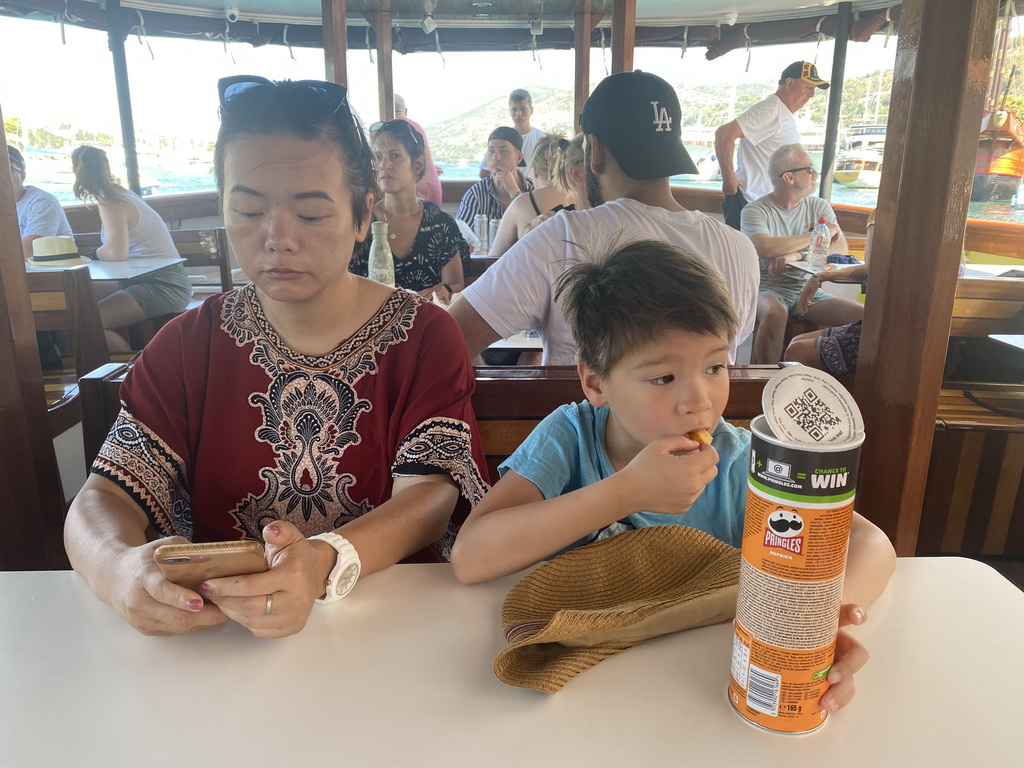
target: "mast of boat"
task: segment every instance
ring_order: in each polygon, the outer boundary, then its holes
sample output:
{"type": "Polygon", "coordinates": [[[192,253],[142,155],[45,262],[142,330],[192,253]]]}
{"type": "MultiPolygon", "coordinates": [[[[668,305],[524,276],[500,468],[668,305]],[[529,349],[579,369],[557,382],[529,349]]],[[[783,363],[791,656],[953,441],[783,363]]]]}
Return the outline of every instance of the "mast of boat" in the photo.
{"type": "MultiPolygon", "coordinates": [[[[986,105],[988,113],[996,110],[996,101],[999,96],[1000,90],[1003,90],[1002,81],[1003,71],[1010,34],[1010,13],[1012,2],[1006,2],[1002,18],[999,23],[998,41],[994,49],[993,62],[993,69],[990,75],[990,88],[986,105]]],[[[1002,98],[1005,103],[1005,89],[1002,98]]]]}
{"type": "Polygon", "coordinates": [[[1001,111],[1005,110],[1006,101],[1008,96],[1008,92],[1017,70],[1017,64],[1014,63],[1008,76],[1004,87],[999,109],[1001,111]]]}

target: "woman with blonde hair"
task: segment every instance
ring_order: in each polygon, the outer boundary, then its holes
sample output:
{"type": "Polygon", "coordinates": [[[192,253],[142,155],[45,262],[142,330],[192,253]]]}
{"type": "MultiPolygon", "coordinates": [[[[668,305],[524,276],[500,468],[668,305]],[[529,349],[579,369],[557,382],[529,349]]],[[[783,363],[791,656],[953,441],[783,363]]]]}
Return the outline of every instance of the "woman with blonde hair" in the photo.
{"type": "MultiPolygon", "coordinates": [[[[80,146],[71,154],[75,179],[73,190],[78,198],[98,203],[103,242],[95,252],[95,258],[105,261],[124,261],[128,259],[153,257],[176,258],[178,254],[166,225],[157,213],[134,192],[122,186],[113,178],[106,152],[93,146],[80,146]]],[[[124,328],[149,318],[184,312],[192,296],[192,286],[181,264],[175,264],[137,278],[94,285],[109,352],[131,352],[130,344],[114,329],[124,328]]]]}
{"type": "MultiPolygon", "coordinates": [[[[560,209],[574,204],[576,200],[583,199],[576,196],[574,188],[565,181],[568,172],[564,170],[566,153],[573,145],[560,134],[548,133],[540,139],[529,162],[535,189],[518,195],[509,206],[502,218],[494,242],[490,244],[488,256],[500,256],[528,232],[535,218],[554,209],[560,209]]],[[[582,163],[582,134],[580,140],[579,162],[582,163]]],[[[582,182],[582,168],[579,176],[582,182]]]]}

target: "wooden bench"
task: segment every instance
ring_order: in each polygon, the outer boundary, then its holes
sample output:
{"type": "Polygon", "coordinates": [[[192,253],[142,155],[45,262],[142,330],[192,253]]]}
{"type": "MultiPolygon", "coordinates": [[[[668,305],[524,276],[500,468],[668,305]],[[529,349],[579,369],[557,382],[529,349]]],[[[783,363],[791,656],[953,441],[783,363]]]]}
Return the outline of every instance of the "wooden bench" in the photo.
{"type": "MultiPolygon", "coordinates": [[[[206,289],[213,287],[217,293],[231,290],[233,286],[229,247],[225,227],[214,227],[203,229],[188,229],[170,230],[171,238],[179,255],[185,259],[183,266],[186,270],[200,271],[199,276],[193,276],[193,288],[206,289]],[[214,270],[216,270],[217,282],[206,280],[214,270]]],[[[130,342],[135,349],[142,348],[163,325],[179,314],[172,313],[145,320],[129,329],[130,342]]],[[[76,233],[75,238],[80,253],[86,254],[101,245],[100,233],[76,233]]],[[[207,296],[197,296],[186,306],[186,311],[199,306],[207,296]]]]}
{"type": "MultiPolygon", "coordinates": [[[[538,423],[561,405],[583,400],[583,393],[575,367],[543,367],[508,366],[476,368],[476,387],[472,400],[492,480],[497,478],[496,466],[514,451],[538,423]]],[[[80,383],[83,402],[83,438],[87,465],[91,464],[120,409],[119,388],[128,370],[127,365],[109,364],[82,378],[80,383]]],[[[761,413],[761,395],[766,382],[780,369],[779,364],[730,367],[730,394],[724,417],[734,425],[746,427],[750,420],[761,413]]]]}
{"type": "Polygon", "coordinates": [[[470,266],[468,272],[464,275],[465,283],[468,286],[482,275],[484,271],[497,261],[499,257],[492,257],[484,255],[479,256],[475,255],[471,255],[470,260],[470,266]]]}
{"type": "MultiPolygon", "coordinates": [[[[506,366],[476,368],[476,389],[473,396],[473,403],[492,481],[498,479],[497,466],[515,450],[541,420],[562,405],[582,400],[584,396],[575,366],[559,367],[506,366]]],[[[724,414],[726,419],[737,426],[747,427],[750,420],[761,413],[761,394],[768,379],[780,369],[779,364],[730,367],[730,397],[724,414]]]]}
{"type": "MultiPolygon", "coordinates": [[[[917,548],[918,554],[956,553],[975,555],[1024,555],[1024,419],[1011,413],[1024,414],[1024,383],[992,383],[973,381],[944,381],[941,389],[917,548]],[[992,406],[1003,413],[985,407],[978,402],[992,406]]],[[[1008,278],[961,278],[958,282],[950,332],[951,336],[983,337],[995,333],[1021,333],[1024,329],[1024,280],[1008,278]]]]}
{"type": "Polygon", "coordinates": [[[97,305],[92,292],[92,283],[88,267],[81,266],[64,269],[47,271],[28,270],[26,276],[36,332],[57,331],[66,332],[70,337],[73,357],[64,361],[60,369],[44,369],[43,378],[51,435],[60,435],[81,419],[78,378],[110,361],[97,305]]]}

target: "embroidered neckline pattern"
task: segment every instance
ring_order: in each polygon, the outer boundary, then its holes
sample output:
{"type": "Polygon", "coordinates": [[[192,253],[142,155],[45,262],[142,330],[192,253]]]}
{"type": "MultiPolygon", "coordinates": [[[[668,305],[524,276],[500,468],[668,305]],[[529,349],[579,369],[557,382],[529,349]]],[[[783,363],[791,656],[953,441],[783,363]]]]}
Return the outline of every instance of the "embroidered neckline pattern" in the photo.
{"type": "Polygon", "coordinates": [[[376,356],[384,353],[389,346],[406,341],[417,311],[418,298],[405,291],[395,290],[379,310],[354,334],[325,355],[308,355],[297,352],[287,346],[267,319],[256,296],[255,287],[251,284],[226,296],[221,314],[222,330],[232,338],[238,346],[254,345],[250,358],[251,362],[264,368],[272,378],[297,370],[303,370],[307,373],[328,372],[352,385],[363,375],[377,373],[376,356]]]}

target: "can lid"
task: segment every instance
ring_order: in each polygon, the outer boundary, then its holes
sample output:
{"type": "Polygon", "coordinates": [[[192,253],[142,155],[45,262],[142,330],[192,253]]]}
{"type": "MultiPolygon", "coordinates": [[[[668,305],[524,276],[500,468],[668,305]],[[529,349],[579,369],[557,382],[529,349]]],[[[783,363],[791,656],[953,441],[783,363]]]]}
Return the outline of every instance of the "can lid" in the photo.
{"type": "Polygon", "coordinates": [[[772,377],[766,385],[762,397],[762,405],[765,417],[774,434],[780,439],[800,444],[843,443],[862,437],[864,426],[862,415],[852,395],[833,377],[822,371],[802,365],[785,367],[772,377]]]}

